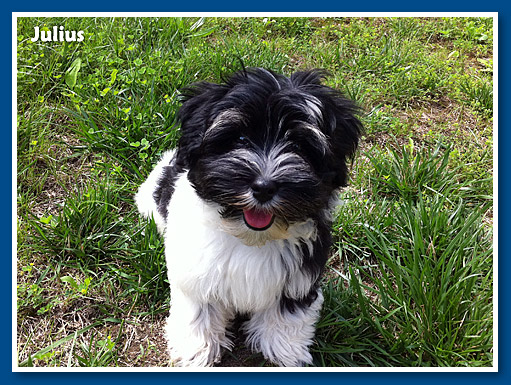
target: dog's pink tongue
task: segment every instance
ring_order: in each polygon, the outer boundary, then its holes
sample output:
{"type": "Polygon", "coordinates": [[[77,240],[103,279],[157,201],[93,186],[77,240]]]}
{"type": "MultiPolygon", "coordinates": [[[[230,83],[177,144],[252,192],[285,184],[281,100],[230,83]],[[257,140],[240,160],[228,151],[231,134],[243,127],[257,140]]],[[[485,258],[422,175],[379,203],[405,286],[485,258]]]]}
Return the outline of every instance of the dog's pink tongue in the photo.
{"type": "Polygon", "coordinates": [[[271,223],[273,218],[273,214],[258,210],[254,209],[248,209],[243,211],[245,220],[248,225],[256,229],[262,229],[269,226],[271,223]]]}

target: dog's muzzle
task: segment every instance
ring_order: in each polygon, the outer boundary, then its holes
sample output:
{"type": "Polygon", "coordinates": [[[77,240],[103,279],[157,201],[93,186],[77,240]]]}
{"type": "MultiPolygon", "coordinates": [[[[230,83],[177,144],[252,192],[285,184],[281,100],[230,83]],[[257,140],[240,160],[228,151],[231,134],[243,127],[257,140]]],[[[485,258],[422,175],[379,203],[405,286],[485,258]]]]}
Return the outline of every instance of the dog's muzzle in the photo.
{"type": "MultiPolygon", "coordinates": [[[[262,231],[268,229],[273,223],[275,216],[271,211],[253,208],[243,210],[243,217],[247,226],[252,229],[258,231],[262,231]]],[[[270,201],[276,194],[278,190],[278,184],[270,179],[262,177],[257,177],[250,187],[253,198],[259,203],[263,204],[270,201]]]]}

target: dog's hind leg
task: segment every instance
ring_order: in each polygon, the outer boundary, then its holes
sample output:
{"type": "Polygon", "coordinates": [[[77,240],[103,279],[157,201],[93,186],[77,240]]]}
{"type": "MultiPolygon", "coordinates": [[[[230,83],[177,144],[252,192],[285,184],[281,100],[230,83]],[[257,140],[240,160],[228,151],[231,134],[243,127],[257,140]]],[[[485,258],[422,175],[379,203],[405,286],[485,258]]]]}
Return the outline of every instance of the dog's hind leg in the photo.
{"type": "Polygon", "coordinates": [[[209,366],[219,362],[221,358],[222,348],[232,350],[232,343],[226,330],[228,324],[234,315],[219,304],[203,304],[194,302],[177,289],[173,289],[170,314],[166,326],[166,334],[171,363],[176,366],[192,366],[196,367],[209,366]]]}
{"type": "Polygon", "coordinates": [[[302,366],[312,363],[312,357],[308,348],[312,344],[315,333],[315,324],[319,318],[323,300],[322,291],[318,289],[316,298],[309,306],[297,307],[292,310],[282,306],[278,301],[271,308],[255,313],[243,327],[247,335],[247,343],[253,350],[262,352],[265,358],[281,366],[302,366]]]}

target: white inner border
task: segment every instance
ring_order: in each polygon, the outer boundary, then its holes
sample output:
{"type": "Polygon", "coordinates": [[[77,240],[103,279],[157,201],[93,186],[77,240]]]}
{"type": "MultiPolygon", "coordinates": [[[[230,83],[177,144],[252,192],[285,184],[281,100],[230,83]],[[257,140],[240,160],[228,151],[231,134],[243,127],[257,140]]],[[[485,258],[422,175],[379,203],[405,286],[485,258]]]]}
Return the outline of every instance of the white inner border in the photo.
{"type": "Polygon", "coordinates": [[[498,12],[12,12],[12,19],[12,171],[12,323],[12,372],[18,372],[498,372],[498,206],[498,12]],[[493,338],[494,348],[493,367],[477,368],[453,368],[449,367],[427,368],[394,367],[389,368],[377,367],[318,367],[296,368],[213,367],[209,368],[145,367],[138,368],[132,367],[106,368],[71,368],[63,367],[31,368],[18,366],[17,333],[17,292],[16,288],[17,278],[17,209],[16,205],[17,187],[17,105],[17,38],[17,17],[308,17],[469,17],[489,17],[493,18],[493,139],[493,230],[493,262],[494,266],[493,301],[493,315],[494,331],[493,338]]]}

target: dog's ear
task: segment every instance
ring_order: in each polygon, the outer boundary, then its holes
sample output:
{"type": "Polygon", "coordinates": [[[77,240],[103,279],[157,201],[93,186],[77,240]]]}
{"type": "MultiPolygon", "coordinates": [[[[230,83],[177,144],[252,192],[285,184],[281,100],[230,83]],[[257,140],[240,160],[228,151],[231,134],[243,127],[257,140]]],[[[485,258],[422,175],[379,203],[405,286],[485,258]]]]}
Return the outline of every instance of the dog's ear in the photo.
{"type": "Polygon", "coordinates": [[[361,123],[354,114],[348,113],[345,110],[336,117],[336,123],[332,138],[332,147],[331,162],[332,168],[335,172],[335,177],[333,181],[334,186],[339,187],[343,187],[347,185],[349,172],[348,169],[348,163],[353,161],[355,154],[363,128],[361,123]]]}
{"type": "Polygon", "coordinates": [[[178,119],[181,124],[181,135],[178,148],[177,160],[183,168],[190,169],[198,158],[204,134],[212,122],[218,102],[224,97],[229,89],[223,85],[206,82],[198,82],[180,90],[182,105],[178,113],[178,119]]]}
{"type": "Polygon", "coordinates": [[[362,124],[358,118],[360,110],[356,103],[343,96],[341,92],[332,88],[322,84],[322,80],[329,75],[327,72],[320,70],[311,70],[313,71],[300,72],[293,74],[291,79],[298,88],[310,94],[320,101],[322,117],[319,124],[321,125],[320,130],[329,138],[330,146],[330,150],[326,162],[325,178],[332,183],[333,187],[341,187],[346,186],[348,178],[348,168],[347,163],[352,160],[355,154],[363,128],[362,124]]]}
{"type": "Polygon", "coordinates": [[[328,96],[328,101],[331,105],[330,114],[326,114],[326,118],[324,124],[328,126],[323,129],[330,133],[331,143],[330,165],[335,174],[333,181],[333,185],[337,187],[345,187],[348,181],[348,162],[352,161],[355,155],[361,135],[363,131],[363,126],[357,116],[360,110],[358,106],[350,100],[345,98],[337,91],[330,89],[326,92],[328,96]]]}

